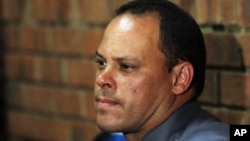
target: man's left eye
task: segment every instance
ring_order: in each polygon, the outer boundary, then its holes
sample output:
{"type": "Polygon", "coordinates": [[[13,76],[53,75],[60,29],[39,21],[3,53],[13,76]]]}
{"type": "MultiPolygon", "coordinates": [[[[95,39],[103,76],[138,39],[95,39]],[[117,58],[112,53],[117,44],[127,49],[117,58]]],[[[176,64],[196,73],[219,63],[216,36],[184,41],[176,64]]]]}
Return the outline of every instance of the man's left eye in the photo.
{"type": "Polygon", "coordinates": [[[130,71],[134,69],[136,67],[133,65],[121,63],[120,66],[121,69],[126,71],[130,71]]]}
{"type": "Polygon", "coordinates": [[[97,66],[98,64],[98,69],[104,69],[106,66],[107,65],[105,61],[100,60],[96,60],[97,66]]]}

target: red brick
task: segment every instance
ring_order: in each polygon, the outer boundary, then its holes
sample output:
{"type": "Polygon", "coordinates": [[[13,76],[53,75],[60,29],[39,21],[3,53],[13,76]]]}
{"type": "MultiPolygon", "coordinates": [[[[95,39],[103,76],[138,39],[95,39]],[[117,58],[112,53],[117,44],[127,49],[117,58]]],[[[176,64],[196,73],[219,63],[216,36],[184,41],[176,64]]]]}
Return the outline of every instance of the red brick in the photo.
{"type": "Polygon", "coordinates": [[[83,0],[81,1],[80,2],[80,6],[81,12],[80,10],[81,16],[83,21],[87,22],[96,23],[106,23],[111,19],[112,15],[113,12],[110,10],[109,5],[109,0],[101,0],[103,1],[95,0],[83,0]]]}
{"type": "Polygon", "coordinates": [[[203,1],[197,0],[173,0],[174,3],[178,5],[190,14],[197,22],[197,23],[202,24],[206,23],[208,19],[208,1],[206,0],[201,0],[203,1]]]}
{"type": "MultiPolygon", "coordinates": [[[[92,141],[100,131],[96,126],[95,121],[96,115],[94,103],[94,96],[90,90],[93,89],[95,81],[95,66],[91,59],[93,59],[102,37],[104,25],[110,20],[114,13],[113,12],[119,5],[131,0],[101,0],[37,0],[33,1],[15,0],[2,0],[0,6],[2,11],[0,20],[2,20],[5,26],[1,30],[1,41],[7,49],[3,54],[4,66],[4,74],[6,78],[6,96],[8,109],[20,110],[19,113],[9,111],[8,117],[11,136],[16,134],[17,140],[22,140],[17,137],[22,137],[35,140],[85,140],[92,141]],[[33,13],[33,17],[26,17],[33,13]]],[[[248,0],[173,0],[178,4],[191,13],[198,22],[209,34],[205,34],[208,56],[208,68],[205,89],[199,100],[206,104],[206,108],[225,122],[239,124],[250,124],[249,111],[247,110],[250,106],[250,93],[248,89],[250,86],[250,80],[248,69],[250,66],[250,45],[249,41],[248,28],[250,21],[248,0]],[[214,24],[223,26],[225,30],[213,31],[214,24]],[[232,26],[238,29],[233,31],[232,26]],[[238,22],[239,26],[235,24],[238,22]]]]}
{"type": "Polygon", "coordinates": [[[249,26],[250,24],[250,15],[249,11],[250,5],[250,1],[248,0],[239,0],[239,4],[238,8],[239,8],[238,22],[240,26],[249,26]]]}
{"type": "Polygon", "coordinates": [[[74,10],[78,7],[73,7],[73,2],[75,1],[69,0],[55,0],[51,1],[47,0],[35,0],[33,4],[34,16],[35,20],[46,22],[71,22],[74,16],[73,10],[74,10]]]}
{"type": "Polygon", "coordinates": [[[52,57],[36,57],[35,67],[36,65],[35,72],[35,76],[37,81],[40,81],[50,83],[60,83],[61,81],[61,73],[60,60],[58,58],[52,57]]]}
{"type": "Polygon", "coordinates": [[[21,96],[20,96],[22,101],[21,105],[22,105],[27,108],[30,109],[41,111],[50,112],[55,112],[54,104],[55,100],[54,96],[53,89],[39,86],[29,85],[20,85],[19,90],[20,88],[20,92],[19,92],[21,96]]]}
{"type": "Polygon", "coordinates": [[[175,3],[181,7],[193,16],[196,21],[200,24],[221,24],[222,22],[221,18],[222,0],[201,0],[203,1],[197,0],[174,0],[173,2],[175,3]]]}
{"type": "Polygon", "coordinates": [[[8,79],[17,79],[20,75],[20,62],[21,64],[20,56],[8,54],[6,54],[4,58],[4,73],[8,79]]]}
{"type": "Polygon", "coordinates": [[[76,30],[64,28],[56,28],[52,30],[51,30],[48,41],[49,43],[49,51],[52,52],[63,54],[80,54],[81,52],[80,36],[80,32],[76,30]]]}
{"type": "Polygon", "coordinates": [[[184,9],[190,13],[195,19],[199,24],[211,23],[214,24],[236,24],[237,20],[238,12],[236,7],[238,7],[239,1],[231,0],[230,1],[226,0],[201,0],[203,1],[197,0],[175,0],[174,2],[181,6],[184,9]]]}
{"type": "Polygon", "coordinates": [[[80,101],[81,105],[81,112],[82,116],[87,117],[90,119],[95,120],[96,118],[96,112],[94,102],[94,95],[92,94],[86,94],[82,95],[80,100],[82,101],[80,101]]]}
{"type": "Polygon", "coordinates": [[[208,23],[215,24],[220,24],[221,22],[221,13],[220,15],[221,9],[220,11],[221,7],[221,0],[207,0],[208,8],[208,12],[207,10],[208,14],[208,23]]]}
{"type": "Polygon", "coordinates": [[[34,78],[34,58],[32,56],[26,55],[6,55],[4,59],[5,61],[4,63],[5,67],[5,71],[4,71],[7,77],[11,79],[16,79],[33,80],[34,78]]]}
{"type": "Polygon", "coordinates": [[[234,37],[236,37],[238,44],[240,44],[240,45],[242,52],[241,50],[242,55],[241,53],[242,56],[243,62],[242,62],[245,67],[250,67],[250,44],[249,40],[250,42],[250,35],[248,34],[238,34],[234,37]]]}
{"type": "Polygon", "coordinates": [[[241,124],[246,125],[250,125],[250,116],[249,111],[246,111],[244,115],[242,115],[242,117],[241,124]]]}
{"type": "Polygon", "coordinates": [[[20,59],[20,69],[19,67],[20,73],[20,79],[27,80],[34,80],[34,76],[35,64],[35,58],[33,56],[27,55],[22,55],[20,59]]]}
{"type": "Polygon", "coordinates": [[[33,3],[34,19],[41,21],[52,22],[50,21],[55,21],[57,17],[57,1],[53,0],[35,0],[33,3]]]}
{"type": "Polygon", "coordinates": [[[4,37],[3,35],[4,40],[3,44],[5,45],[8,50],[12,50],[10,49],[16,50],[18,49],[19,37],[19,28],[15,26],[9,26],[7,27],[6,27],[3,33],[4,33],[4,37]]]}
{"type": "Polygon", "coordinates": [[[0,19],[7,20],[17,20],[21,18],[22,14],[22,5],[23,1],[21,0],[1,0],[0,3],[0,8],[1,10],[0,15],[0,19]]]}
{"type": "Polygon", "coordinates": [[[82,38],[83,52],[84,55],[92,56],[95,55],[97,49],[101,41],[103,33],[103,30],[99,29],[90,29],[88,30],[84,30],[82,33],[82,38]]]}
{"type": "Polygon", "coordinates": [[[225,24],[236,24],[237,22],[237,17],[238,12],[236,7],[238,7],[239,0],[238,2],[238,0],[234,1],[236,0],[221,0],[221,14],[222,22],[225,24]]]}
{"type": "Polygon", "coordinates": [[[79,91],[75,91],[62,89],[60,90],[56,90],[55,93],[54,92],[56,103],[55,101],[57,112],[61,114],[77,116],[81,116],[81,98],[81,94],[83,94],[83,93],[79,91]]]}
{"type": "Polygon", "coordinates": [[[244,112],[236,110],[229,109],[223,108],[208,108],[209,111],[216,116],[222,121],[229,124],[240,124],[242,120],[242,119],[244,116],[244,112]]]}
{"type": "Polygon", "coordinates": [[[250,92],[248,89],[250,86],[250,76],[246,74],[242,73],[227,73],[225,72],[221,74],[221,80],[220,84],[221,86],[221,90],[222,102],[225,104],[232,106],[249,107],[250,105],[250,92]]]}
{"type": "Polygon", "coordinates": [[[222,4],[221,6],[222,1],[220,0],[201,0],[203,1],[197,0],[174,0],[172,1],[181,7],[193,16],[196,21],[200,24],[221,24],[221,12],[222,4]]]}
{"type": "Polygon", "coordinates": [[[42,51],[47,51],[48,45],[48,37],[49,29],[44,27],[39,27],[39,28],[31,26],[26,25],[19,28],[15,27],[9,27],[7,31],[6,29],[6,45],[11,48],[16,49],[20,49],[28,51],[33,51],[31,52],[37,51],[35,52],[42,51]]]}
{"type": "Polygon", "coordinates": [[[94,96],[93,94],[89,94],[83,91],[77,90],[70,90],[62,89],[58,89],[54,91],[55,99],[55,103],[57,111],[60,114],[75,116],[79,116],[90,119],[95,120],[96,116],[95,108],[94,103],[94,96]]]}
{"type": "Polygon", "coordinates": [[[209,14],[208,10],[209,12],[208,5],[208,0],[204,0],[200,1],[201,0],[196,0],[196,17],[194,17],[197,22],[197,23],[201,24],[208,23],[208,17],[209,15],[208,12],[209,14]]]}
{"type": "Polygon", "coordinates": [[[7,104],[6,106],[10,107],[14,106],[23,107],[22,102],[23,104],[24,99],[22,98],[24,97],[21,92],[20,89],[20,88],[19,84],[15,83],[8,83],[10,84],[6,85],[5,90],[6,88],[5,97],[6,101],[4,101],[8,103],[7,104]]]}
{"type": "Polygon", "coordinates": [[[9,128],[10,134],[14,134],[16,135],[23,136],[31,138],[35,140],[55,140],[59,141],[68,140],[70,133],[70,124],[64,121],[60,120],[55,120],[47,118],[40,116],[40,117],[23,113],[9,112],[8,114],[9,128]]]}
{"type": "Polygon", "coordinates": [[[199,98],[200,101],[207,103],[214,104],[218,104],[219,101],[218,96],[219,89],[218,88],[218,76],[217,72],[211,71],[207,71],[206,74],[205,85],[204,90],[200,97],[199,98]]]}
{"type": "Polygon", "coordinates": [[[57,0],[57,10],[58,8],[57,15],[58,19],[63,21],[68,22],[72,21],[73,17],[73,11],[76,7],[73,8],[72,6],[73,6],[72,2],[74,1],[71,0],[57,0]]]}
{"type": "Polygon", "coordinates": [[[221,34],[217,33],[219,34],[204,34],[205,41],[206,45],[207,53],[207,64],[210,66],[229,67],[240,68],[244,67],[242,65],[242,56],[240,46],[241,48],[241,46],[235,38],[235,36],[228,34],[221,34]]]}
{"type": "Polygon", "coordinates": [[[25,50],[33,51],[35,50],[36,42],[35,43],[36,39],[36,29],[34,27],[30,26],[26,25],[28,26],[22,26],[20,29],[20,47],[25,50]]]}
{"type": "Polygon", "coordinates": [[[44,52],[48,51],[48,40],[49,30],[51,29],[44,27],[40,27],[36,29],[35,37],[36,35],[35,42],[35,50],[38,52],[44,52]]]}
{"type": "Polygon", "coordinates": [[[68,60],[68,82],[70,85],[81,86],[93,87],[94,86],[95,78],[96,67],[93,62],[89,61],[74,60],[72,59],[73,60],[68,60]]]}
{"type": "Polygon", "coordinates": [[[197,10],[196,7],[196,0],[179,0],[178,3],[179,6],[189,13],[194,17],[196,17],[197,12],[195,11],[197,10]]]}
{"type": "Polygon", "coordinates": [[[248,107],[249,109],[250,105],[250,89],[249,91],[250,83],[250,78],[249,74],[247,74],[246,79],[245,92],[245,98],[246,96],[245,103],[246,107],[248,107]]]}
{"type": "Polygon", "coordinates": [[[111,3],[110,4],[112,8],[111,8],[113,12],[117,9],[122,5],[130,1],[133,1],[131,0],[113,0],[109,2],[111,3]]]}

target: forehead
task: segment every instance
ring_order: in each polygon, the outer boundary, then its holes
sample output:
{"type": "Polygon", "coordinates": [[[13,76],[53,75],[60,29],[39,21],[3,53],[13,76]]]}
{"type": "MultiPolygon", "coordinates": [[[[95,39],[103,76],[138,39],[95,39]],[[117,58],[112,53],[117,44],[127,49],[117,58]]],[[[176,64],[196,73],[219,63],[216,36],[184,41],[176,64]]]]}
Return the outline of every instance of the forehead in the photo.
{"type": "Polygon", "coordinates": [[[107,28],[107,30],[116,28],[123,29],[121,30],[125,32],[128,31],[137,30],[137,32],[142,32],[146,33],[153,32],[157,32],[158,30],[159,24],[159,20],[157,14],[153,13],[137,14],[139,15],[129,13],[125,13],[125,14],[120,15],[114,18],[110,23],[107,28]]]}
{"type": "Polygon", "coordinates": [[[159,47],[159,22],[158,18],[156,14],[152,14],[134,15],[129,13],[125,13],[116,17],[110,22],[105,31],[103,39],[99,47],[98,51],[105,51],[112,52],[118,54],[127,53],[127,52],[131,53],[131,51],[135,53],[141,53],[144,51],[150,52],[154,52],[154,50],[159,50],[158,45],[159,47]]]}

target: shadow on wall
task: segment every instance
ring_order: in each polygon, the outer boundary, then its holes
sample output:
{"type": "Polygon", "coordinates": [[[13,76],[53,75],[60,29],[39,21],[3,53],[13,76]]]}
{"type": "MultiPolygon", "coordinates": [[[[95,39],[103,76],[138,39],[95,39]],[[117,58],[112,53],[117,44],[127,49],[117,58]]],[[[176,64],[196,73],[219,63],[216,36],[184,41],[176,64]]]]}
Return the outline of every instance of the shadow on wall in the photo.
{"type": "MultiPolygon", "coordinates": [[[[6,113],[7,108],[6,103],[6,84],[6,78],[4,70],[4,55],[6,47],[4,43],[4,38],[5,40],[4,34],[4,30],[2,22],[0,24],[0,140],[6,140],[7,136],[7,128],[6,130],[7,124],[6,113]]],[[[1,12],[1,8],[0,10],[1,12]]]]}
{"type": "Polygon", "coordinates": [[[204,93],[201,97],[200,101],[207,103],[214,104],[220,106],[225,106],[227,110],[211,110],[219,117],[224,121],[233,124],[243,124],[250,123],[250,117],[244,121],[244,117],[241,113],[247,112],[247,109],[250,105],[250,101],[249,96],[250,92],[248,89],[249,82],[248,76],[249,77],[246,73],[246,62],[247,58],[246,53],[247,42],[249,38],[243,35],[221,34],[213,34],[204,35],[207,49],[207,72],[205,88],[204,93]]]}

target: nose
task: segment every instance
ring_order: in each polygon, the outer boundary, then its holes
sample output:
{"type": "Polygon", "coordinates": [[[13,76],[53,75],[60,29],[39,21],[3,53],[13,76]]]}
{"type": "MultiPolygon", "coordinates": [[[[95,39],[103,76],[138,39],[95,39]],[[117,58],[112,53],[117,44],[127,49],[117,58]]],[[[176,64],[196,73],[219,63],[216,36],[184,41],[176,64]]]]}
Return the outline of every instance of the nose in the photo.
{"type": "Polygon", "coordinates": [[[96,84],[101,88],[105,90],[114,90],[116,87],[114,77],[114,72],[111,70],[107,69],[100,72],[97,72],[96,80],[96,84]]]}

